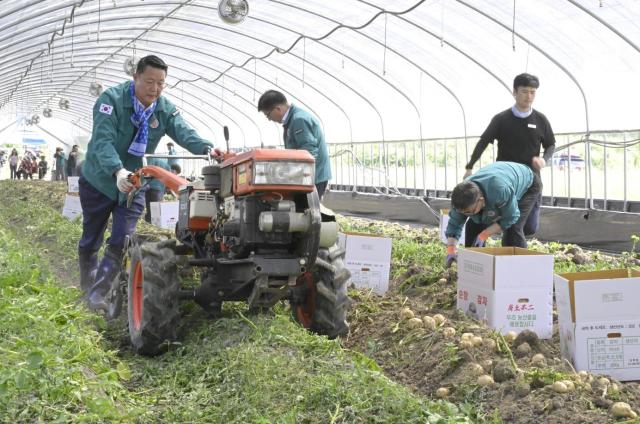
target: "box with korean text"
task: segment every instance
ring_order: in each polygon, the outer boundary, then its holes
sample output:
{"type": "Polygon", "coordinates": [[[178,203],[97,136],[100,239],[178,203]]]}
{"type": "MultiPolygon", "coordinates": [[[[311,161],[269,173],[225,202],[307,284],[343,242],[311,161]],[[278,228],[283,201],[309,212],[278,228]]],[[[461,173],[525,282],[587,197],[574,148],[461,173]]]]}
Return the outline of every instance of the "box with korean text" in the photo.
{"type": "Polygon", "coordinates": [[[557,303],[561,353],[563,357],[573,363],[576,370],[609,375],[621,381],[636,380],[640,379],[640,311],[637,306],[640,295],[640,270],[615,269],[611,270],[559,274],[555,276],[556,303],[557,303]]]}
{"type": "Polygon", "coordinates": [[[542,339],[552,338],[553,266],[553,255],[512,247],[474,248],[460,249],[458,256],[457,308],[466,314],[485,323],[504,334],[510,331],[519,332],[526,329],[533,331],[542,339]]]}

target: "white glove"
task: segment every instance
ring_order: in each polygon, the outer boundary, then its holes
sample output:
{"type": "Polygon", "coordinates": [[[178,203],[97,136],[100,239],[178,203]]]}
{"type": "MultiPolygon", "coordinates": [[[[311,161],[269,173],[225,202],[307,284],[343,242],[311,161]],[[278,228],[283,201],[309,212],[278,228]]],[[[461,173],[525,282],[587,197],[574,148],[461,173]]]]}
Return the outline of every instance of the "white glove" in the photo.
{"type": "Polygon", "coordinates": [[[123,193],[128,193],[133,188],[133,184],[128,180],[129,175],[131,175],[131,172],[124,168],[122,168],[116,172],[116,182],[118,190],[123,193]]]}

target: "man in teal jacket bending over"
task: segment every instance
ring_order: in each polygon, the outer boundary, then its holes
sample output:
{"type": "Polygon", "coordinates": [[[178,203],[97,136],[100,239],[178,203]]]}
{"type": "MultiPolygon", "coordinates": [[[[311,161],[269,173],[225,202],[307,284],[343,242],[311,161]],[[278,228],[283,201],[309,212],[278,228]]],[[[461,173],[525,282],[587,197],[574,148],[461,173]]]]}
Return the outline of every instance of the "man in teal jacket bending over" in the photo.
{"type": "Polygon", "coordinates": [[[502,245],[526,248],[527,244],[523,228],[541,190],[540,177],[527,166],[513,162],[500,161],[484,167],[455,187],[451,197],[452,208],[449,214],[450,219],[446,230],[447,244],[446,266],[448,267],[457,259],[456,246],[466,220],[471,220],[466,227],[465,247],[482,247],[489,236],[503,232],[502,245]]]}
{"type": "Polygon", "coordinates": [[[126,236],[132,234],[145,205],[144,191],[138,192],[129,208],[126,204],[126,196],[133,187],[128,178],[131,173],[142,166],[142,158],[145,153],[154,153],[160,140],[165,134],[193,154],[206,154],[213,148],[212,143],[203,139],[184,121],[177,108],[161,94],[164,87],[168,66],[157,56],[146,56],[139,60],[133,81],[128,81],[108,89],[100,95],[93,108],[93,129],[79,183],[80,199],[83,211],[83,232],[78,246],[81,286],[88,294],[89,308],[96,310],[107,310],[107,305],[104,298],[119,270],[126,236]],[[104,233],[111,215],[112,229],[103,258],[98,266],[97,253],[102,245],[104,233]]]}
{"type": "Polygon", "coordinates": [[[328,151],[321,126],[317,120],[306,111],[293,104],[289,104],[285,96],[280,92],[273,90],[267,90],[260,98],[258,104],[258,111],[263,113],[270,121],[282,123],[284,131],[283,135],[285,148],[290,149],[301,149],[309,151],[315,159],[315,183],[320,201],[326,189],[328,182],[332,178],[328,151]]]}

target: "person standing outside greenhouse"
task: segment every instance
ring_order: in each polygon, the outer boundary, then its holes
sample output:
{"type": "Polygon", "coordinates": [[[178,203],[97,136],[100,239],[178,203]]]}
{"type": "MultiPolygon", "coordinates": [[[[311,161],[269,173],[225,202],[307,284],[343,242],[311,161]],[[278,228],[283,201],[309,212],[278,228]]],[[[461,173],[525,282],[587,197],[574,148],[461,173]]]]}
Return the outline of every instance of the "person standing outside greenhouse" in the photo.
{"type": "Polygon", "coordinates": [[[542,186],[540,176],[529,167],[515,162],[499,161],[484,167],[454,188],[451,198],[452,208],[449,214],[449,220],[445,233],[447,240],[447,254],[445,263],[448,268],[457,257],[456,247],[463,225],[467,222],[465,229],[466,235],[465,247],[482,247],[489,236],[503,232],[502,245],[526,248],[527,244],[524,231],[524,227],[538,198],[542,186]]]}
{"type": "Polygon", "coordinates": [[[142,167],[142,159],[145,153],[154,153],[161,138],[166,134],[183,147],[194,154],[208,154],[213,147],[212,143],[200,137],[184,120],[175,105],[162,96],[168,67],[163,60],[156,56],[151,55],[139,59],[132,81],[127,81],[104,91],[95,103],[93,110],[93,129],[79,181],[80,199],[83,211],[83,230],[78,246],[81,288],[88,292],[88,306],[94,310],[107,310],[107,305],[104,298],[120,268],[126,236],[132,234],[145,206],[144,191],[137,193],[128,208],[126,204],[127,195],[134,187],[129,180],[130,172],[142,167]],[[112,219],[111,235],[108,240],[104,255],[98,265],[98,254],[110,215],[112,219]]]}
{"type": "Polygon", "coordinates": [[[285,149],[307,150],[315,159],[315,184],[318,195],[321,201],[329,181],[332,177],[328,151],[323,132],[318,120],[306,111],[293,104],[289,104],[283,93],[273,90],[267,90],[260,98],[258,102],[258,111],[263,113],[268,120],[282,124],[284,130],[283,134],[285,149]]]}
{"type": "MultiPolygon", "coordinates": [[[[513,95],[516,103],[510,108],[494,116],[489,125],[481,136],[466,167],[464,178],[471,175],[473,167],[489,144],[498,141],[498,148],[497,161],[508,161],[520,163],[529,166],[539,177],[541,169],[547,164],[551,162],[555,149],[555,137],[550,124],[546,116],[532,107],[539,85],[539,79],[535,76],[527,73],[523,73],[516,76],[513,82],[513,95]],[[543,157],[540,157],[540,147],[544,148],[543,157]]],[[[534,235],[538,228],[540,208],[542,196],[542,189],[524,226],[524,233],[528,236],[534,235]]]]}

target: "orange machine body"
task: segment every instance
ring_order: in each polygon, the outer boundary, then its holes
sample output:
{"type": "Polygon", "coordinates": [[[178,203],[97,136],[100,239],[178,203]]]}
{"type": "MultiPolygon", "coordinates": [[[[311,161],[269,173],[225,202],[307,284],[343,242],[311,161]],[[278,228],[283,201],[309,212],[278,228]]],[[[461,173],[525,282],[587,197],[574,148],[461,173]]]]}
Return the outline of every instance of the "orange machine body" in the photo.
{"type": "Polygon", "coordinates": [[[221,165],[224,174],[231,167],[233,174],[233,194],[238,195],[244,195],[259,192],[274,192],[281,193],[285,195],[292,193],[308,193],[314,191],[314,185],[271,185],[261,184],[257,185],[253,183],[254,163],[258,161],[273,162],[281,161],[284,162],[305,162],[314,164],[315,160],[311,154],[306,150],[280,149],[256,149],[236,155],[225,160],[221,165]]]}

